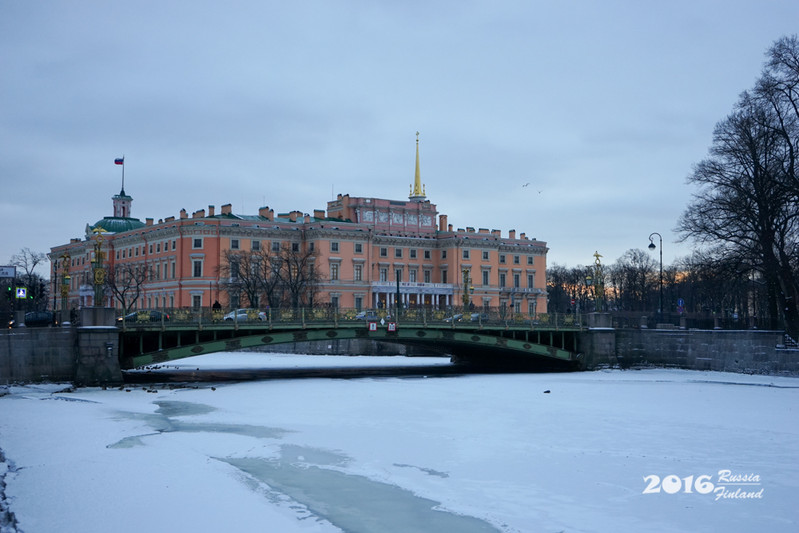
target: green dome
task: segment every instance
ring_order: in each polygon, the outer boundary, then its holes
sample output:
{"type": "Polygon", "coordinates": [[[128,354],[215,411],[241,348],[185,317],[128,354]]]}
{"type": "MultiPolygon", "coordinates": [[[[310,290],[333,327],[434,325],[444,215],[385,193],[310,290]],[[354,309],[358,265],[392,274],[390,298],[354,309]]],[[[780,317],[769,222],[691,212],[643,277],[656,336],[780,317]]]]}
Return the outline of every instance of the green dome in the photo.
{"type": "Polygon", "coordinates": [[[141,228],[145,226],[146,224],[135,218],[123,217],[104,217],[103,219],[98,221],[93,225],[88,225],[87,230],[87,234],[92,232],[95,228],[101,228],[107,232],[112,233],[121,233],[141,228]]]}

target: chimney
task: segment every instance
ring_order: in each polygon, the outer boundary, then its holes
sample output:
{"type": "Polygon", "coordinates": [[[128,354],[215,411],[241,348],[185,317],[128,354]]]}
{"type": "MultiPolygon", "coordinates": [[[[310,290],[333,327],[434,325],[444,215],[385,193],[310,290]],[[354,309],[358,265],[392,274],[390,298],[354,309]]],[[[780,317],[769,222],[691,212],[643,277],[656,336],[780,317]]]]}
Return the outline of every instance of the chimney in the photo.
{"type": "Polygon", "coordinates": [[[488,234],[489,232],[489,230],[485,228],[479,228],[478,232],[482,234],[488,234]]]}
{"type": "Polygon", "coordinates": [[[520,232],[520,237],[518,237],[522,240],[526,240],[526,235],[523,231],[521,234],[520,232]]]}
{"type": "Polygon", "coordinates": [[[446,231],[447,223],[447,215],[443,214],[439,216],[439,231],[446,231]]]}
{"type": "Polygon", "coordinates": [[[171,222],[175,220],[175,217],[173,216],[169,216],[164,219],[164,222],[171,222]]]}
{"type": "Polygon", "coordinates": [[[306,213],[304,216],[304,220],[303,218],[304,223],[310,223],[311,219],[311,217],[310,215],[306,213]]]}
{"type": "Polygon", "coordinates": [[[491,231],[491,235],[495,237],[501,237],[501,231],[496,229],[492,229],[491,231]]]}
{"type": "Polygon", "coordinates": [[[515,229],[511,229],[510,231],[509,229],[509,239],[515,239],[516,237],[516,231],[515,229]]]}
{"type": "Polygon", "coordinates": [[[180,217],[181,219],[185,219],[189,217],[188,216],[187,212],[184,207],[184,209],[181,209],[180,213],[180,217]]]}
{"type": "Polygon", "coordinates": [[[204,218],[205,216],[205,210],[203,209],[197,211],[192,214],[192,218],[204,218]]]}
{"type": "Polygon", "coordinates": [[[221,206],[221,214],[224,215],[228,215],[232,214],[232,205],[229,203],[221,206]]]}
{"type": "Polygon", "coordinates": [[[213,205],[209,205],[208,208],[208,215],[209,217],[213,217],[215,214],[215,206],[213,205]]]}
{"type": "Polygon", "coordinates": [[[321,209],[315,209],[313,214],[314,218],[323,219],[325,218],[325,211],[321,209]]]}
{"type": "Polygon", "coordinates": [[[145,220],[146,226],[152,226],[153,224],[154,219],[152,218],[146,218],[145,220]]]}
{"type": "Polygon", "coordinates": [[[274,211],[267,206],[259,208],[259,213],[258,211],[259,216],[263,217],[268,220],[270,221],[274,220],[274,211]]]}
{"type": "Polygon", "coordinates": [[[298,217],[298,215],[302,215],[302,213],[298,211],[294,210],[289,213],[289,218],[291,222],[296,222],[298,217]]]}
{"type": "Polygon", "coordinates": [[[452,232],[453,230],[453,226],[452,224],[448,224],[447,229],[448,232],[452,232]]]}

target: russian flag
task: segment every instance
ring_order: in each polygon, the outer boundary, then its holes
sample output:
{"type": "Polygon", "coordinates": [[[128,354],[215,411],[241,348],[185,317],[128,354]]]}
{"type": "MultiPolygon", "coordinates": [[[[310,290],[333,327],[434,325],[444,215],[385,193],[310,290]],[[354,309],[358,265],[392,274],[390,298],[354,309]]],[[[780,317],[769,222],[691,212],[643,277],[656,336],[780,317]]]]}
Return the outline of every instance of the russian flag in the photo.
{"type": "Polygon", "coordinates": [[[124,157],[122,158],[116,158],[114,161],[115,164],[118,165],[124,165],[124,157]]]}

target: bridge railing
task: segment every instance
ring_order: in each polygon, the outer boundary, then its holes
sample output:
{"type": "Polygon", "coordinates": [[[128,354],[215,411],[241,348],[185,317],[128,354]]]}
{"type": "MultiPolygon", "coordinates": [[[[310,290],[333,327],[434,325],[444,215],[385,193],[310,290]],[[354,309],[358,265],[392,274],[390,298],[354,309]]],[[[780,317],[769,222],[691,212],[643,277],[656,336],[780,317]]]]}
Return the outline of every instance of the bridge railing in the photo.
{"type": "Polygon", "coordinates": [[[506,309],[492,309],[488,311],[463,312],[456,309],[440,310],[426,308],[404,309],[375,309],[363,310],[340,308],[319,307],[315,308],[279,309],[247,309],[226,311],[203,308],[141,309],[117,318],[117,325],[124,330],[129,328],[185,326],[216,327],[290,326],[311,327],[315,326],[350,327],[371,322],[385,323],[394,322],[398,325],[461,329],[490,328],[498,327],[520,329],[578,329],[586,326],[581,314],[565,313],[538,313],[533,315],[511,312],[506,309]]]}

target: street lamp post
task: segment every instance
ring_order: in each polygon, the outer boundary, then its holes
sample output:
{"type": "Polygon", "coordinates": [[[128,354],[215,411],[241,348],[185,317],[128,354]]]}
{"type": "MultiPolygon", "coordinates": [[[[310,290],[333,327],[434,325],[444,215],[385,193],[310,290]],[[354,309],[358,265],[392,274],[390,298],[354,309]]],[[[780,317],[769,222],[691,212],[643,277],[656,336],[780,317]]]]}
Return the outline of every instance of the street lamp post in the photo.
{"type": "Polygon", "coordinates": [[[102,307],[104,303],[103,287],[106,280],[106,273],[103,267],[104,253],[102,249],[103,243],[103,238],[102,233],[106,231],[101,228],[97,228],[95,238],[93,268],[94,293],[93,307],[102,307]]]}
{"type": "Polygon", "coordinates": [[[400,269],[395,270],[396,286],[396,293],[395,300],[396,298],[395,307],[395,320],[398,320],[400,311],[402,308],[400,288],[400,269]]]}
{"type": "Polygon", "coordinates": [[[70,278],[69,271],[71,258],[68,252],[66,250],[60,258],[61,260],[61,275],[62,279],[61,286],[61,312],[60,323],[70,322],[69,321],[67,314],[68,301],[71,277],[70,278]]]}
{"type": "Polygon", "coordinates": [[[649,237],[650,243],[647,247],[651,250],[655,250],[656,246],[653,241],[653,236],[656,235],[659,237],[659,249],[660,261],[659,284],[659,306],[658,313],[662,318],[663,312],[663,259],[662,236],[656,232],[652,232],[649,237]]]}
{"type": "Polygon", "coordinates": [[[57,308],[58,286],[58,258],[53,261],[53,272],[52,276],[53,286],[53,305],[52,309],[54,314],[57,312],[57,308]]]}
{"type": "Polygon", "coordinates": [[[595,312],[602,312],[604,305],[604,277],[602,268],[601,259],[603,256],[596,251],[594,255],[595,259],[593,281],[593,286],[595,305],[595,312]]]}
{"type": "Polygon", "coordinates": [[[463,283],[464,283],[462,299],[464,313],[467,312],[469,308],[470,298],[469,285],[470,287],[470,273],[469,269],[462,269],[463,279],[463,283]]]}
{"type": "MultiPolygon", "coordinates": [[[[593,277],[590,272],[586,274],[585,279],[585,283],[586,287],[589,297],[590,298],[594,281],[593,277]]],[[[586,309],[585,312],[588,312],[588,308],[586,305],[586,309]]],[[[596,299],[594,297],[595,304],[595,308],[596,306],[596,299]]]]}

